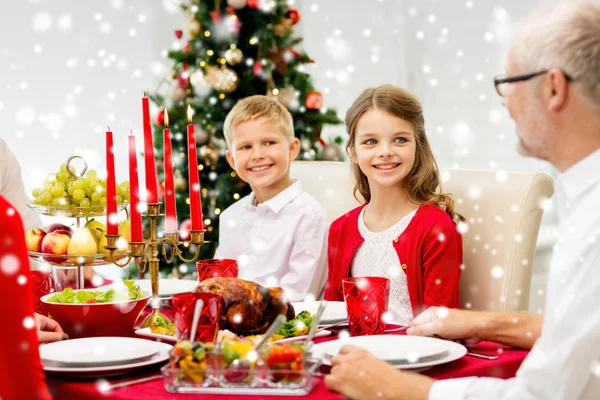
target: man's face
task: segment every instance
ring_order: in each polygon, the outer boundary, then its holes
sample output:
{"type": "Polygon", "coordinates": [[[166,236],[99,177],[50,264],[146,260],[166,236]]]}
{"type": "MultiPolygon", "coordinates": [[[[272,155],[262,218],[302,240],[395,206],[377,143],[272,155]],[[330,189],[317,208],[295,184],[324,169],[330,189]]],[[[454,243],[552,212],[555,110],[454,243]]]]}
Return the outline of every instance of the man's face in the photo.
{"type": "MultiPolygon", "coordinates": [[[[549,160],[553,134],[553,127],[549,120],[548,109],[543,105],[542,90],[544,74],[526,81],[510,83],[507,88],[506,95],[502,100],[515,124],[518,141],[517,149],[520,154],[527,157],[533,157],[544,160],[549,160]]],[[[516,61],[514,46],[508,55],[506,71],[507,77],[536,71],[523,70],[516,61]]]]}

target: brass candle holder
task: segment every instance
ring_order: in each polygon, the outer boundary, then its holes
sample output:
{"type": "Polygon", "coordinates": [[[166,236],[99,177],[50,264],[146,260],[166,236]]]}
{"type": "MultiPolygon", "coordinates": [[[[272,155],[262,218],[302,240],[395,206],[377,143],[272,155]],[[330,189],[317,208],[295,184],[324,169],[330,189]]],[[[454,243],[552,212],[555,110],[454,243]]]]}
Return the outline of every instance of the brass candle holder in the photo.
{"type": "Polygon", "coordinates": [[[188,263],[194,262],[199,258],[201,245],[207,243],[204,239],[205,230],[191,230],[189,243],[195,245],[195,255],[190,259],[183,258],[183,251],[178,247],[184,243],[179,240],[179,232],[166,232],[164,238],[157,238],[157,219],[165,214],[160,213],[162,203],[147,203],[147,211],[144,215],[150,219],[150,237],[142,242],[131,242],[127,253],[122,255],[118,252],[119,248],[117,245],[120,235],[106,235],[107,239],[106,249],[110,251],[110,262],[122,268],[128,265],[133,258],[140,273],[145,273],[148,263],[150,267],[151,288],[152,286],[151,314],[147,316],[140,326],[142,328],[150,327],[151,323],[155,322],[157,318],[167,318],[159,310],[159,247],[161,247],[161,257],[168,263],[172,263],[176,257],[182,261],[188,263]],[[143,268],[139,267],[143,262],[143,268]],[[126,258],[123,262],[119,260],[126,258]]]}

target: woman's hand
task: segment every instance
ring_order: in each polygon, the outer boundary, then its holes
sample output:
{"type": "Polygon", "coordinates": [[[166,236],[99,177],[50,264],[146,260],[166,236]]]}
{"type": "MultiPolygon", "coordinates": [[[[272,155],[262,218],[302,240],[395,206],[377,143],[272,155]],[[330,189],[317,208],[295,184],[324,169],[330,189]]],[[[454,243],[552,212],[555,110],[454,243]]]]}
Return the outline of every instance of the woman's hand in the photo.
{"type": "Polygon", "coordinates": [[[352,399],[380,399],[385,400],[392,399],[427,400],[429,390],[433,382],[431,378],[417,374],[398,370],[384,361],[377,358],[365,350],[348,344],[342,348],[337,356],[332,359],[331,374],[325,377],[325,384],[328,389],[341,393],[352,399]]]}
{"type": "Polygon", "coordinates": [[[58,323],[54,320],[40,314],[34,312],[34,317],[36,328],[37,335],[39,343],[48,343],[68,339],[68,335],[64,333],[64,332],[58,323]]]}

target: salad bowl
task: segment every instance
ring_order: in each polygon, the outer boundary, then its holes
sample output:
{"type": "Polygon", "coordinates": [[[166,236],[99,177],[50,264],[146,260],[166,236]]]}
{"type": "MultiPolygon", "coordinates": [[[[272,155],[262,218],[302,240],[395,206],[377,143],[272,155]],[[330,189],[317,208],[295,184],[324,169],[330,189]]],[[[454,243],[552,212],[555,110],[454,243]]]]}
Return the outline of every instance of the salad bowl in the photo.
{"type": "Polygon", "coordinates": [[[51,317],[57,321],[70,338],[77,338],[99,336],[130,336],[137,320],[151,298],[150,294],[140,290],[133,285],[133,281],[125,281],[126,291],[121,291],[114,289],[104,291],[93,289],[73,290],[68,288],[61,292],[43,296],[41,300],[51,317]]]}

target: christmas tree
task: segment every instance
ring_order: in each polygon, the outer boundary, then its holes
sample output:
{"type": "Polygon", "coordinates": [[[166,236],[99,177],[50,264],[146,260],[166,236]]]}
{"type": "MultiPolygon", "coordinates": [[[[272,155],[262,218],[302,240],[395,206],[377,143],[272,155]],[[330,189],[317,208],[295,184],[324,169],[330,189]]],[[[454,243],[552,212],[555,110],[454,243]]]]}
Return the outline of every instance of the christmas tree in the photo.
{"type": "MultiPolygon", "coordinates": [[[[303,40],[294,35],[293,26],[299,22],[300,14],[283,0],[226,0],[194,0],[181,6],[188,17],[183,30],[175,30],[175,36],[181,41],[181,49],[170,51],[167,56],[174,62],[170,75],[163,80],[156,93],[148,95],[160,109],[153,128],[157,159],[162,156],[164,115],[163,110],[167,107],[169,115],[169,126],[172,131],[177,209],[182,240],[187,239],[186,233],[189,228],[189,203],[187,186],[186,109],[189,103],[194,111],[193,121],[196,131],[204,221],[207,229],[206,239],[212,243],[201,247],[201,258],[211,258],[218,244],[218,220],[220,212],[250,192],[249,186],[240,180],[225,159],[226,145],[223,134],[223,125],[226,115],[239,99],[258,94],[274,96],[287,107],[293,116],[295,133],[301,144],[300,159],[309,160],[322,159],[339,160],[343,157],[337,143],[326,144],[320,136],[323,124],[341,124],[334,109],[322,109],[322,96],[314,87],[303,65],[314,62],[304,51],[293,49],[303,40]]],[[[159,159],[159,171],[162,164],[159,159]]]]}

